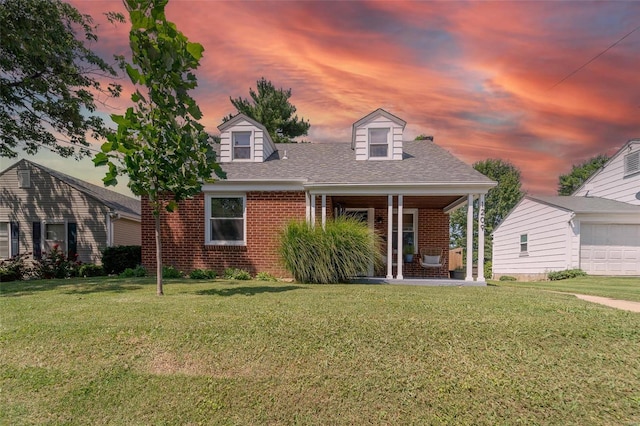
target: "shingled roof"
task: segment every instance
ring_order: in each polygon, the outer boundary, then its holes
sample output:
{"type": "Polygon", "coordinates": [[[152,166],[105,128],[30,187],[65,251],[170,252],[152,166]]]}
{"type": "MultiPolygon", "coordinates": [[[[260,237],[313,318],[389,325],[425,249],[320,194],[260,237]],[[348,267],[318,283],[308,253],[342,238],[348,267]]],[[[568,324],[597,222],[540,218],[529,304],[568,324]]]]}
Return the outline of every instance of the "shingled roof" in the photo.
{"type": "Polygon", "coordinates": [[[25,159],[23,159],[0,173],[0,174],[21,164],[27,163],[45,172],[85,194],[99,201],[110,208],[118,212],[130,215],[139,219],[141,215],[141,208],[139,200],[124,195],[70,176],[60,172],[41,165],[25,159]]]}
{"type": "Polygon", "coordinates": [[[318,143],[276,144],[277,150],[263,163],[245,162],[233,162],[220,164],[227,175],[227,181],[242,180],[289,180],[304,181],[309,184],[366,184],[475,183],[492,185],[493,181],[454,156],[446,150],[429,141],[404,141],[403,146],[403,160],[373,161],[358,161],[349,143],[318,143]]]}
{"type": "Polygon", "coordinates": [[[631,204],[599,197],[563,196],[535,196],[527,195],[526,198],[577,213],[597,213],[602,214],[625,213],[635,213],[640,214],[640,206],[633,205],[631,204]]]}

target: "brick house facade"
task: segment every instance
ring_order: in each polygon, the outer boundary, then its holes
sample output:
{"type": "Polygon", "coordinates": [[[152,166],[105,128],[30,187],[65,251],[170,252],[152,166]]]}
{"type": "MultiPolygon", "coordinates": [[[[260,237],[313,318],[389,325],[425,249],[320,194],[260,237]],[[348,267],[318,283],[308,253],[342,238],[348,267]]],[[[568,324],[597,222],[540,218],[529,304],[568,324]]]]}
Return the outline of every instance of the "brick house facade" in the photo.
{"type": "MultiPolygon", "coordinates": [[[[219,161],[228,178],[204,186],[200,196],[182,202],[175,213],[161,215],[161,233],[163,241],[163,263],[187,272],[196,269],[215,269],[219,274],[229,267],[243,268],[253,274],[267,272],[280,277],[290,277],[279,257],[279,235],[290,220],[305,220],[320,226],[336,215],[355,215],[385,240],[384,267],[372,268],[367,275],[399,279],[406,277],[448,278],[449,213],[479,196],[482,207],[484,194],[496,184],[431,141],[403,141],[405,122],[380,108],[354,123],[351,143],[322,143],[274,144],[261,124],[241,114],[219,126],[222,141],[216,148],[219,161]],[[439,264],[431,268],[422,252],[426,248],[437,251],[439,264]],[[403,251],[408,246],[412,247],[416,256],[409,262],[404,262],[403,251]]],[[[149,270],[155,270],[155,250],[154,221],[147,202],[142,199],[143,264],[149,270]]],[[[472,280],[470,258],[467,279],[472,280]]],[[[479,244],[481,257],[483,244],[479,244]]]]}

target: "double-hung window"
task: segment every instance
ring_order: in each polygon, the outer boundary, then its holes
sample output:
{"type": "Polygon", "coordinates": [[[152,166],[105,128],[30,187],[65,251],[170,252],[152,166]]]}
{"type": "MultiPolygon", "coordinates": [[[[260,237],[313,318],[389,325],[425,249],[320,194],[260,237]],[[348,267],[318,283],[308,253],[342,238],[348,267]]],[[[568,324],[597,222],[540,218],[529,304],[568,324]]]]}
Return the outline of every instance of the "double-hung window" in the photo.
{"type": "Polygon", "coordinates": [[[52,251],[54,246],[57,245],[59,250],[65,254],[67,250],[66,245],[66,227],[64,223],[45,223],[45,251],[52,251]]]}
{"type": "Polygon", "coordinates": [[[0,222],[0,259],[7,259],[11,256],[10,249],[10,226],[9,222],[0,222]]]}
{"type": "Polygon", "coordinates": [[[390,128],[369,128],[369,158],[389,158],[389,140],[390,128]]]}
{"type": "Polygon", "coordinates": [[[206,197],[206,224],[205,228],[206,234],[206,243],[213,245],[244,245],[246,240],[246,197],[243,195],[226,196],[210,195],[206,197]]]}
{"type": "Polygon", "coordinates": [[[520,254],[522,255],[526,255],[528,251],[528,234],[521,234],[520,237],[520,254]]]}
{"type": "Polygon", "coordinates": [[[251,160],[251,132],[245,131],[240,132],[232,132],[233,158],[235,160],[251,160]]]}

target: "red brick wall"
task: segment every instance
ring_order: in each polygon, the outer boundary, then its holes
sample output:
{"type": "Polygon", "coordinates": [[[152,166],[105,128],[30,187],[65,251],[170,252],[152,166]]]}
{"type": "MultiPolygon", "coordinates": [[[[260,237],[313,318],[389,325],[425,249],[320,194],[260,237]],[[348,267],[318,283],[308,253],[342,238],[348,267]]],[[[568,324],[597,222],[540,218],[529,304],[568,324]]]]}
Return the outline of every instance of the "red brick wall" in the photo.
{"type": "MultiPolygon", "coordinates": [[[[245,269],[254,274],[258,272],[268,272],[279,277],[291,277],[283,267],[278,256],[278,236],[282,228],[292,219],[305,220],[305,196],[303,192],[248,192],[247,197],[247,246],[213,246],[205,245],[205,221],[204,194],[200,194],[192,199],[181,202],[177,211],[173,213],[162,213],[161,222],[163,245],[163,264],[173,266],[186,273],[194,269],[215,269],[220,275],[227,267],[235,267],[245,269]]],[[[442,247],[445,251],[445,264],[441,270],[422,268],[418,262],[418,256],[414,257],[414,263],[403,265],[403,276],[408,277],[448,277],[449,216],[438,210],[419,209],[418,218],[418,247],[442,247]]],[[[155,273],[155,249],[154,220],[147,202],[142,199],[142,263],[151,273],[155,273]]],[[[380,223],[375,222],[375,230],[379,235],[386,236],[387,230],[387,208],[375,210],[374,218],[383,218],[380,223]]],[[[333,217],[333,205],[331,197],[327,197],[327,218],[333,217]]],[[[321,219],[320,197],[316,201],[316,219],[319,224],[321,219]]],[[[386,269],[377,272],[382,276],[386,276],[386,269]]],[[[395,266],[392,273],[396,274],[395,266]]]]}
{"type": "MultiPolygon", "coordinates": [[[[228,267],[235,267],[245,269],[254,274],[258,272],[268,272],[279,277],[291,276],[282,266],[278,254],[278,238],[280,230],[292,219],[305,220],[305,196],[303,192],[248,192],[247,197],[247,246],[217,246],[205,245],[205,221],[204,194],[200,194],[192,199],[181,202],[177,211],[173,213],[162,213],[161,218],[163,253],[163,264],[173,266],[184,272],[189,272],[194,269],[214,269],[220,274],[228,267]]],[[[154,219],[147,202],[143,198],[142,205],[142,263],[148,271],[155,272],[155,250],[154,219]]]]}

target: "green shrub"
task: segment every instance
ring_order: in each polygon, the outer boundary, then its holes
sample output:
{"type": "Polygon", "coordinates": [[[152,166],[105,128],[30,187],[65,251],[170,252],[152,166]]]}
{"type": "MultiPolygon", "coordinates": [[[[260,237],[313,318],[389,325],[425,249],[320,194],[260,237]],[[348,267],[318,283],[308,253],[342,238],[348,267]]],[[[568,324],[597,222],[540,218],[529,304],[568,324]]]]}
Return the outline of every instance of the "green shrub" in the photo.
{"type": "Polygon", "coordinates": [[[492,262],[490,261],[486,261],[484,265],[484,278],[487,279],[491,279],[492,277],[492,262]]]}
{"type": "Polygon", "coordinates": [[[107,274],[119,274],[128,268],[134,269],[141,264],[141,246],[117,246],[113,247],[108,247],[103,250],[102,257],[102,263],[104,270],[107,274]]]}
{"type": "Polygon", "coordinates": [[[256,275],[255,279],[259,281],[266,281],[273,282],[278,281],[277,278],[270,274],[266,272],[260,272],[256,275]]]}
{"type": "Polygon", "coordinates": [[[200,269],[195,269],[188,275],[192,279],[198,279],[203,280],[210,279],[214,279],[218,276],[217,275],[216,271],[212,270],[200,269]]]}
{"type": "Polygon", "coordinates": [[[224,272],[224,278],[226,279],[243,280],[250,280],[251,276],[249,272],[245,270],[236,268],[227,268],[224,272]]]}
{"type": "Polygon", "coordinates": [[[508,276],[504,275],[499,278],[499,281],[517,281],[517,278],[516,278],[512,276],[508,276]]]}
{"type": "Polygon", "coordinates": [[[552,281],[562,280],[567,279],[586,276],[586,273],[580,269],[572,269],[568,270],[548,272],[548,279],[552,281]]]}
{"type": "Polygon", "coordinates": [[[102,276],[106,275],[104,269],[101,265],[91,264],[82,264],[79,269],[78,275],[81,277],[93,277],[102,276]]]}
{"type": "Polygon", "coordinates": [[[0,282],[4,282],[22,280],[32,274],[33,270],[26,265],[25,260],[31,254],[27,253],[16,255],[7,260],[0,260],[0,282]]]}
{"type": "Polygon", "coordinates": [[[327,221],[324,229],[320,226],[312,227],[309,223],[294,221],[289,223],[281,236],[280,253],[285,266],[292,274],[297,281],[305,283],[334,283],[345,282],[350,278],[364,274],[372,263],[379,264],[381,260],[380,250],[380,239],[365,224],[354,218],[341,217],[336,219],[327,221]]]}
{"type": "Polygon", "coordinates": [[[147,272],[145,268],[143,266],[139,265],[134,268],[127,268],[122,272],[119,275],[119,277],[124,278],[140,277],[144,277],[147,276],[147,272]]]}
{"type": "Polygon", "coordinates": [[[163,266],[162,269],[162,277],[165,278],[171,279],[172,278],[181,278],[183,277],[183,273],[174,267],[172,266],[163,266]]]}
{"type": "Polygon", "coordinates": [[[59,279],[73,277],[77,276],[81,262],[77,260],[78,255],[76,254],[69,258],[63,251],[59,249],[59,245],[55,244],[51,251],[43,253],[42,257],[39,259],[34,259],[33,266],[33,273],[35,277],[42,279],[59,279]]]}

